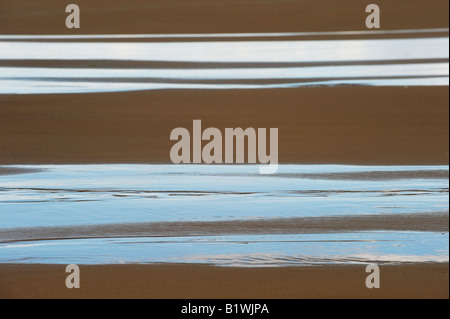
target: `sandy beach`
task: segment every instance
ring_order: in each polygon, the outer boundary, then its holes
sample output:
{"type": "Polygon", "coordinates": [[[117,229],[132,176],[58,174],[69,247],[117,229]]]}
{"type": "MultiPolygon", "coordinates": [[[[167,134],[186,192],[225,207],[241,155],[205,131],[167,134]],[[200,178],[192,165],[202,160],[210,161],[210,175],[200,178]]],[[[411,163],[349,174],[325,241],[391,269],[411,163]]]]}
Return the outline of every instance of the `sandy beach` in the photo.
{"type": "MultiPolygon", "coordinates": [[[[365,8],[372,1],[348,0],[308,1],[284,0],[249,0],[245,1],[235,0],[228,1],[218,0],[177,0],[168,2],[164,0],[130,0],[125,8],[122,1],[88,0],[78,0],[77,3],[83,11],[82,25],[79,30],[69,30],[64,27],[66,3],[56,3],[52,0],[44,0],[33,3],[22,1],[5,1],[0,4],[0,29],[2,34],[124,34],[130,33],[147,34],[170,33],[215,33],[321,31],[367,30],[365,24],[365,8]]],[[[448,27],[448,16],[449,2],[444,0],[433,0],[429,1],[415,0],[408,1],[407,5],[402,0],[380,0],[376,2],[383,10],[383,29],[411,29],[448,27]]]]}
{"type": "Polygon", "coordinates": [[[170,150],[174,143],[169,139],[171,131],[178,127],[184,127],[192,131],[192,120],[200,119],[204,128],[215,127],[223,131],[227,127],[279,128],[279,163],[322,164],[409,165],[448,164],[449,139],[448,132],[448,87],[387,88],[369,87],[339,87],[302,89],[207,91],[157,91],[121,93],[69,95],[0,95],[0,148],[2,152],[0,164],[129,163],[170,163],[170,150]]]}
{"type": "MultiPolygon", "coordinates": [[[[0,95],[0,165],[33,164],[170,163],[170,132],[177,127],[192,129],[192,120],[201,119],[204,127],[215,127],[223,130],[230,127],[279,128],[279,162],[285,164],[426,165],[449,165],[449,87],[376,87],[342,86],[299,89],[234,90],[175,90],[82,94],[0,95]]],[[[13,298],[271,298],[279,299],[316,298],[449,298],[449,263],[420,263],[381,266],[382,288],[369,290],[365,286],[365,265],[261,268],[240,268],[185,264],[143,265],[81,265],[82,289],[69,290],[64,286],[66,265],[0,264],[0,299],[13,298]]],[[[308,1],[273,0],[225,1],[221,0],[169,1],[129,0],[125,8],[122,1],[76,0],[82,9],[82,29],[66,30],[64,4],[49,0],[37,1],[3,1],[0,5],[0,34],[140,34],[329,31],[366,30],[364,8],[371,1],[349,0],[308,1]]],[[[248,233],[279,232],[303,233],[369,230],[399,230],[448,232],[448,211],[431,214],[413,214],[400,217],[392,216],[311,219],[217,224],[211,223],[169,224],[31,228],[19,232],[0,228],[1,242],[50,238],[80,238],[96,234],[100,236],[123,235],[132,232],[143,235],[216,234],[224,230],[248,233]]],[[[448,28],[448,0],[421,1],[380,0],[383,30],[408,29],[448,28]]],[[[151,62],[95,61],[97,67],[152,67],[151,62]]],[[[1,66],[49,66],[49,61],[1,61],[1,66]]],[[[85,67],[80,61],[58,61],[50,66],[85,67]]],[[[0,175],[28,173],[18,168],[0,168],[0,175]]],[[[169,62],[165,67],[177,67],[169,62]]]]}
{"type": "Polygon", "coordinates": [[[0,265],[0,298],[150,298],[163,299],[167,298],[184,299],[288,299],[342,298],[357,299],[397,298],[401,299],[416,298],[448,298],[449,292],[447,283],[449,279],[449,265],[445,264],[425,264],[394,266],[387,265],[381,267],[382,281],[381,288],[369,290],[365,287],[366,265],[344,266],[263,268],[243,268],[213,267],[201,265],[126,265],[80,266],[80,271],[82,278],[80,289],[67,289],[64,284],[66,274],[64,265],[0,265]]]}

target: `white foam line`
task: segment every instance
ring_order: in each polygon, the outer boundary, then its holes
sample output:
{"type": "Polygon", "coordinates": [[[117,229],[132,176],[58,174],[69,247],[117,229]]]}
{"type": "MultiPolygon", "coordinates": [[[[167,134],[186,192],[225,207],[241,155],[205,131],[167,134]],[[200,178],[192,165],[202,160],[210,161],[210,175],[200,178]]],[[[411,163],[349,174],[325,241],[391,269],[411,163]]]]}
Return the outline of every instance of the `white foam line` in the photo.
{"type": "Polygon", "coordinates": [[[184,90],[209,90],[266,89],[294,88],[305,87],[330,86],[350,85],[371,86],[449,86],[449,77],[437,77],[435,78],[392,79],[372,79],[350,80],[337,80],[310,82],[279,84],[208,84],[186,83],[122,83],[100,82],[70,82],[48,81],[26,81],[18,80],[6,81],[0,80],[0,94],[54,94],[77,93],[121,92],[132,91],[155,90],[183,89],[184,90]]]}
{"type": "Polygon", "coordinates": [[[0,79],[12,79],[16,78],[27,79],[38,78],[61,79],[79,78],[84,79],[93,78],[100,79],[127,78],[131,79],[136,78],[148,79],[153,78],[201,80],[214,80],[287,79],[340,78],[365,77],[371,76],[370,78],[400,76],[406,77],[419,76],[449,76],[449,63],[424,63],[422,64],[378,65],[370,65],[310,67],[275,68],[240,68],[218,69],[99,69],[77,68],[34,68],[12,67],[0,67],[0,79]]]}
{"type": "Polygon", "coordinates": [[[294,62],[365,61],[435,59],[447,59],[449,55],[448,49],[449,39],[444,37],[437,38],[365,40],[279,41],[183,42],[113,42],[96,42],[92,43],[66,42],[0,42],[0,59],[11,60],[98,60],[162,61],[171,62],[281,62],[294,62]]]}

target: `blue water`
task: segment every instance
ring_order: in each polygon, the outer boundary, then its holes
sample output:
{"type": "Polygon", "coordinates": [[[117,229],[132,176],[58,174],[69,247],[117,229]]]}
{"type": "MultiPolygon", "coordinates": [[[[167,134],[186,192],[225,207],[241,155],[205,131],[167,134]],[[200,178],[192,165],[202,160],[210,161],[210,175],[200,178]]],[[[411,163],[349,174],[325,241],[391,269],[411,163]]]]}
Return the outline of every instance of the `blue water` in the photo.
{"type": "MultiPolygon", "coordinates": [[[[36,165],[11,167],[41,170],[32,173],[0,176],[0,233],[4,230],[21,232],[21,227],[63,226],[166,222],[255,220],[329,216],[346,216],[448,212],[449,202],[448,166],[354,166],[332,165],[281,165],[276,175],[259,175],[259,166],[151,165],[36,165]]],[[[0,242],[0,262],[59,263],[97,264],[106,263],[153,263],[157,262],[204,263],[226,266],[268,266],[305,265],[325,263],[352,263],[376,261],[381,263],[414,262],[448,262],[448,233],[395,231],[310,234],[284,234],[208,236],[135,237],[131,230],[128,235],[117,238],[53,239],[44,238],[28,241],[0,242]]]]}
{"type": "Polygon", "coordinates": [[[448,233],[412,232],[358,232],[346,234],[263,235],[180,237],[109,238],[87,239],[50,240],[0,244],[0,262],[17,263],[88,264],[153,263],[199,263],[223,266],[256,267],[331,264],[378,263],[385,264],[391,263],[448,262],[448,233]]]}
{"type": "Polygon", "coordinates": [[[231,34],[139,35],[19,36],[0,36],[0,61],[45,61],[54,63],[64,61],[79,61],[86,67],[39,67],[39,65],[0,67],[0,94],[35,94],[104,92],[173,89],[254,89],[292,88],[318,86],[358,85],[373,86],[449,86],[449,38],[442,35],[449,29],[433,29],[429,30],[403,30],[354,32],[231,34]],[[436,36],[431,38],[393,39],[370,39],[370,34],[411,34],[430,33],[436,36]],[[308,37],[319,35],[347,36],[352,35],[367,35],[368,39],[308,40],[308,37]],[[107,69],[96,66],[96,61],[120,61],[123,66],[107,69]],[[134,62],[150,63],[154,66],[135,68],[134,62]],[[273,63],[285,65],[273,67],[273,63]],[[257,63],[257,67],[249,65],[257,63]]]}
{"type": "Polygon", "coordinates": [[[48,165],[44,166],[14,166],[44,170],[36,173],[0,176],[0,227],[23,227],[112,223],[160,222],[167,221],[222,221],[239,219],[311,217],[341,215],[438,212],[448,210],[449,193],[448,166],[381,166],[377,167],[329,165],[280,165],[277,174],[268,176],[258,174],[259,166],[155,165],[48,165]],[[434,173],[428,178],[414,178],[414,174],[428,172],[434,173]],[[395,177],[398,172],[408,173],[408,178],[395,177]]]}

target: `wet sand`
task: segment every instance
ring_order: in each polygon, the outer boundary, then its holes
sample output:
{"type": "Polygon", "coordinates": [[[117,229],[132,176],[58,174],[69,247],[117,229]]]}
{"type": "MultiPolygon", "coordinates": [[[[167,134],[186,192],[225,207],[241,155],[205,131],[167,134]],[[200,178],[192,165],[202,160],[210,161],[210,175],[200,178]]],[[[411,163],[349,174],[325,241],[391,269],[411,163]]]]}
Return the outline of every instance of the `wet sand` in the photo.
{"type": "MultiPolygon", "coordinates": [[[[308,1],[286,0],[226,0],[173,0],[169,2],[165,0],[129,0],[126,8],[120,0],[107,1],[103,0],[78,0],[77,4],[81,7],[81,28],[77,30],[65,28],[66,15],[65,11],[66,3],[56,3],[52,0],[44,0],[37,2],[7,0],[0,3],[0,33],[5,34],[116,34],[139,33],[143,34],[176,33],[221,33],[315,31],[342,31],[367,30],[365,24],[365,8],[372,1],[348,0],[308,1]]],[[[380,0],[376,2],[381,7],[383,29],[411,29],[448,27],[449,2],[445,0],[411,0],[406,3],[400,0],[380,0]]]]}
{"type": "Polygon", "coordinates": [[[41,170],[22,168],[16,168],[0,167],[0,176],[5,175],[10,175],[23,174],[39,172],[41,170]]]}
{"type": "Polygon", "coordinates": [[[0,243],[47,240],[53,240],[90,238],[171,237],[229,235],[280,234],[306,234],[369,231],[412,231],[435,232],[448,232],[449,224],[449,212],[437,212],[423,214],[419,213],[413,214],[392,214],[368,216],[345,216],[268,219],[247,221],[243,220],[216,222],[166,222],[119,224],[69,226],[51,227],[0,228],[0,243]]]}
{"type": "Polygon", "coordinates": [[[202,128],[217,127],[222,131],[229,127],[279,128],[279,162],[305,164],[418,165],[448,164],[449,140],[449,96],[448,87],[413,87],[407,88],[359,87],[309,88],[311,89],[173,91],[169,90],[103,94],[27,95],[0,95],[0,164],[27,164],[158,163],[170,163],[170,149],[175,143],[169,140],[171,131],[178,127],[184,127],[192,131],[192,120],[202,119],[202,128]]]}
{"type": "Polygon", "coordinates": [[[366,265],[344,266],[264,268],[241,268],[215,267],[200,265],[112,265],[80,266],[81,288],[69,290],[65,286],[65,265],[0,265],[0,298],[154,298],[199,299],[269,299],[326,298],[435,298],[449,299],[449,263],[433,264],[385,265],[380,267],[380,289],[366,289],[365,282],[367,275],[365,271],[366,265]]]}

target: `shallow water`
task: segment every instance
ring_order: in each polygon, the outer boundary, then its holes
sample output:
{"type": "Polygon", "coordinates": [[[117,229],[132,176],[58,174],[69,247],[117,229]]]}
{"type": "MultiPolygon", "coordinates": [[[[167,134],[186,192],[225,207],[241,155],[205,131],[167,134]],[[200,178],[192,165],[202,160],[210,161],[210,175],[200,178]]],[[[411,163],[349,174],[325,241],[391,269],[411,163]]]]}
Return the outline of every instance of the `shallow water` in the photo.
{"type": "Polygon", "coordinates": [[[281,41],[232,41],[184,42],[42,42],[0,41],[1,59],[6,60],[116,60],[139,61],[190,62],[243,63],[259,62],[264,63],[285,62],[312,62],[373,61],[396,60],[433,59],[448,59],[449,55],[448,51],[449,39],[444,37],[437,38],[399,39],[349,40],[281,41]]]}
{"type": "MultiPolygon", "coordinates": [[[[444,29],[434,30],[400,30],[376,32],[371,34],[404,34],[430,32],[437,35],[432,38],[394,39],[373,39],[307,40],[308,36],[316,36],[316,33],[294,33],[198,35],[117,35],[61,36],[0,36],[0,61],[18,61],[19,66],[0,67],[0,94],[35,94],[103,92],[166,89],[257,89],[347,85],[398,86],[449,86],[448,37],[438,37],[444,29]],[[67,68],[53,67],[38,67],[41,61],[82,61],[86,67],[67,68]],[[121,68],[106,68],[96,67],[97,61],[121,62],[121,68]],[[135,62],[152,63],[152,67],[130,68],[135,62]],[[34,65],[20,67],[20,61],[37,61],[34,65]],[[147,39],[147,42],[119,42],[123,40],[147,39]],[[307,37],[302,40],[285,40],[286,37],[307,37]],[[283,64],[283,66],[273,67],[273,64],[283,64]],[[192,41],[176,41],[187,38],[192,41]],[[258,38],[270,38],[270,40],[258,40],[258,38]],[[162,38],[165,42],[153,41],[162,38]]],[[[335,34],[331,31],[330,35],[370,34],[366,32],[343,32],[335,34]]]]}
{"type": "Polygon", "coordinates": [[[448,210],[448,166],[382,166],[378,167],[326,165],[281,165],[277,174],[266,176],[257,174],[259,166],[148,165],[62,165],[58,166],[13,166],[17,168],[40,169],[44,171],[26,174],[0,176],[0,209],[1,227],[54,226],[111,223],[159,222],[168,221],[219,221],[261,218],[282,218],[394,213],[418,213],[444,211],[448,210]]]}
{"type": "Polygon", "coordinates": [[[392,79],[329,80],[293,83],[271,84],[208,84],[186,83],[160,83],[104,82],[98,81],[92,82],[84,81],[65,81],[64,79],[52,80],[8,80],[4,81],[0,80],[0,94],[54,94],[77,93],[98,93],[135,91],[148,90],[165,90],[169,89],[190,90],[218,90],[271,89],[294,88],[324,86],[358,85],[365,86],[449,86],[449,77],[420,78],[392,79]]]}
{"type": "Polygon", "coordinates": [[[37,241],[33,242],[0,244],[0,262],[9,263],[92,264],[145,263],[198,263],[222,266],[256,267],[328,264],[431,262],[448,262],[448,233],[410,232],[360,232],[345,234],[268,235],[180,237],[112,238],[53,240],[37,241]]]}
{"type": "MultiPolygon", "coordinates": [[[[155,165],[46,165],[42,166],[7,166],[14,169],[27,168],[28,173],[0,176],[0,229],[20,231],[21,227],[63,226],[169,222],[253,220],[332,216],[348,216],[448,212],[449,189],[448,166],[353,166],[331,165],[281,165],[276,175],[258,175],[259,166],[155,165]]],[[[4,242],[0,244],[0,262],[69,263],[135,263],[175,262],[206,263],[228,266],[264,266],[303,265],[322,263],[389,262],[409,262],[448,261],[448,233],[398,231],[308,234],[283,234],[207,236],[191,236],[179,235],[132,238],[136,235],[132,231],[121,238],[50,239],[44,237],[40,240],[4,242]]]]}

